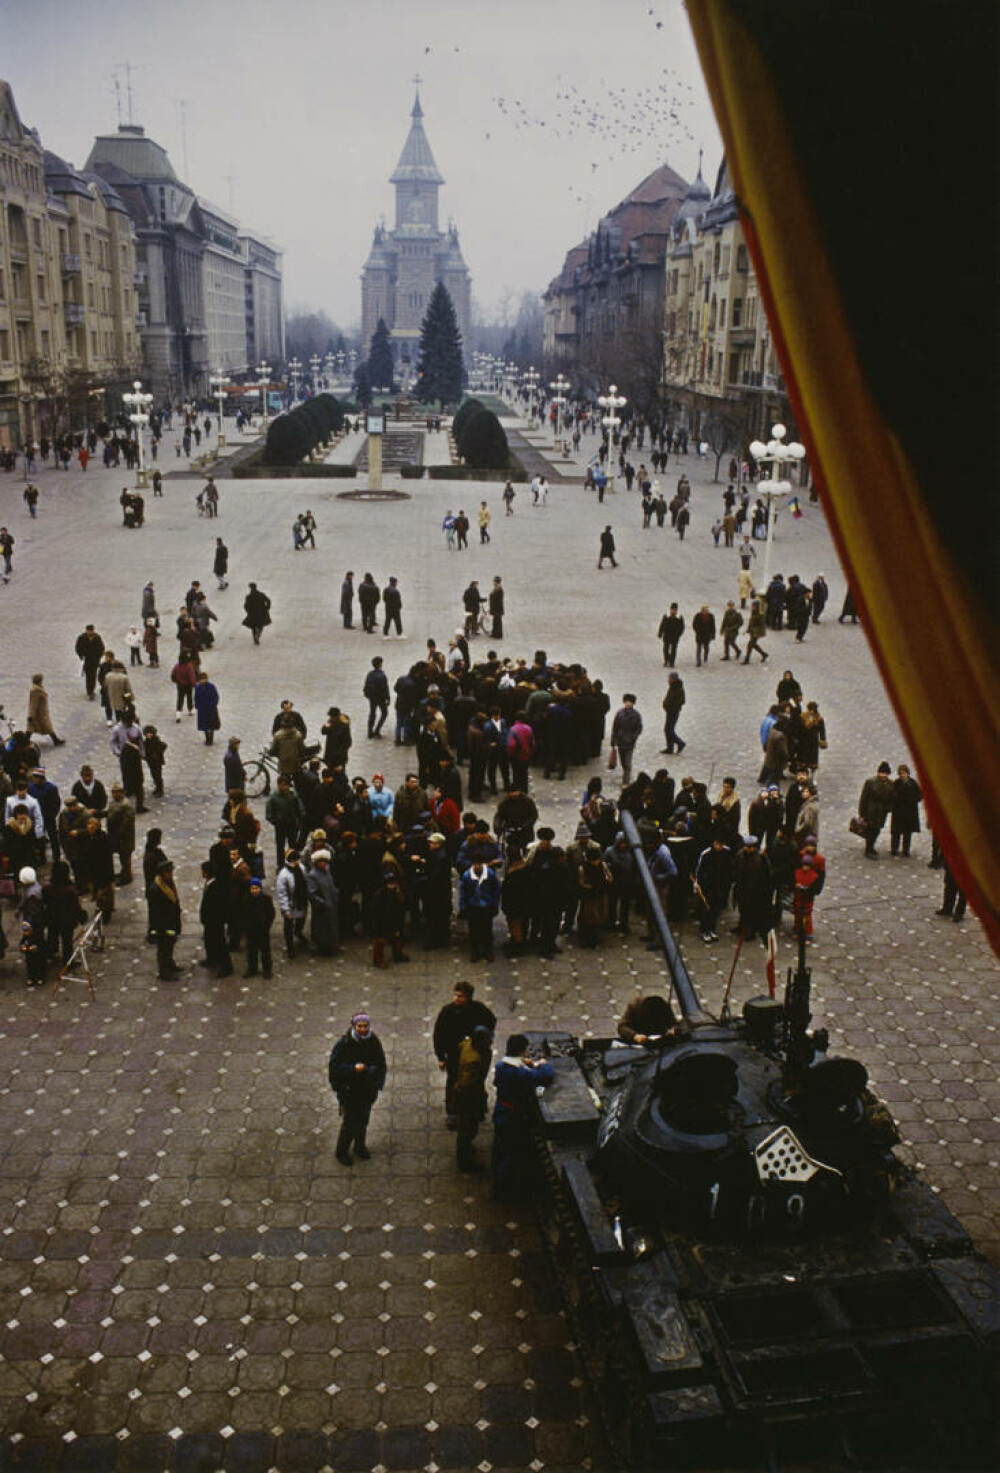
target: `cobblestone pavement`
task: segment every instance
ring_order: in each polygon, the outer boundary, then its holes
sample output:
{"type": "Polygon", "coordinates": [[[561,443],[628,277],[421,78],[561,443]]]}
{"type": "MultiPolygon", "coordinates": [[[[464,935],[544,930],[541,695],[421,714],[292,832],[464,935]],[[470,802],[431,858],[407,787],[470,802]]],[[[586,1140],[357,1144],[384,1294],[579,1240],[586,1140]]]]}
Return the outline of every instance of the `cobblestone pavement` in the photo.
{"type": "MultiPolygon", "coordinates": [[[[197,866],[215,832],[223,796],[221,747],[206,748],[187,719],[175,725],[168,674],[175,646],[165,638],[161,669],[134,671],[141,719],[156,722],[169,743],[165,797],[150,802],[178,871],[186,913],[179,984],[156,984],[138,885],[121,892],[91,1003],[81,985],[26,991],[16,958],[0,965],[0,1201],[1,1467],[32,1469],[574,1469],[607,1466],[531,1215],[494,1204],[486,1180],[457,1175],[428,1039],[434,1014],[469,967],[464,950],[414,955],[412,965],[374,973],[360,941],[334,961],[278,961],[274,980],[215,980],[197,965],[197,866]],[[389,1084],[373,1118],[371,1162],[345,1171],[333,1159],[334,1106],[325,1081],[328,1050],[358,1004],[369,1006],[389,1057],[389,1084]]],[[[667,529],[641,531],[637,494],[609,496],[603,507],[577,484],[553,485],[545,508],[520,487],[513,518],[504,517],[498,487],[407,481],[411,499],[378,504],[341,499],[344,483],[221,482],[219,521],[196,517],[197,478],[171,471],[141,530],[121,528],[121,473],[42,471],[39,519],[29,521],[16,476],[0,476],[0,515],[17,537],[12,582],[0,588],[1,700],[20,719],[33,671],[43,670],[64,748],[44,756],[64,792],[87,759],[107,782],[114,775],[99,707],[86,702],[72,644],[88,619],[119,649],[152,577],[167,629],[192,577],[200,577],[220,620],[206,667],[221,690],[223,733],[240,732],[246,758],[263,742],[281,697],[293,696],[315,732],[334,701],[354,715],[352,770],[402,780],[409,754],[365,737],[360,684],[373,652],[385,655],[390,678],[459,623],[461,588],[502,573],[509,599],[503,652],[583,661],[616,698],[632,688],[646,722],[638,765],[657,768],[664,674],[656,627],[668,599],[720,609],[736,588],[734,553],[715,548],[707,531],[722,500],[708,464],[686,457],[695,506],[686,542],[667,529]],[[401,578],[406,639],[398,646],[339,628],[339,584],[346,568],[401,578]],[[449,553],[439,523],[463,495],[467,509],[486,495],[494,512],[491,544],[449,553]],[[274,623],[257,649],[239,622],[248,579],[272,596],[274,623]],[[290,522],[309,505],[319,524],[317,551],[292,552],[290,522]],[[231,547],[231,587],[215,592],[210,560],[217,532],[231,547]],[[596,571],[598,531],[613,522],[621,566],[596,571]]],[[[832,603],[803,644],[772,634],[768,665],[694,668],[690,636],[681,644],[686,754],[672,769],[717,784],[732,771],[749,801],[760,761],[757,727],[787,666],[827,716],[830,744],[823,756],[821,838],[830,876],[817,910],[813,1010],[838,1045],[858,1052],[901,1123],[905,1146],[995,1262],[1000,1263],[1000,1047],[997,967],[972,916],[960,926],[934,916],[942,890],[921,835],[913,859],[866,862],[846,826],[862,781],[880,761],[907,757],[860,628],[836,623],[844,586],[819,509],[809,506],[802,521],[780,521],[774,567],[829,578],[832,603]]],[[[475,968],[479,994],[498,1014],[500,1040],[515,1023],[607,1032],[635,989],[662,986],[663,967],[635,938],[613,939],[595,954],[568,946],[553,963],[530,958],[475,968]]],[[[717,1007],[731,959],[729,944],[706,949],[688,927],[680,937],[705,1004],[717,1007]]],[[[543,818],[568,842],[586,775],[535,783],[543,818]]],[[[736,1001],[763,989],[763,953],[745,950],[736,974],[736,1001]]]]}

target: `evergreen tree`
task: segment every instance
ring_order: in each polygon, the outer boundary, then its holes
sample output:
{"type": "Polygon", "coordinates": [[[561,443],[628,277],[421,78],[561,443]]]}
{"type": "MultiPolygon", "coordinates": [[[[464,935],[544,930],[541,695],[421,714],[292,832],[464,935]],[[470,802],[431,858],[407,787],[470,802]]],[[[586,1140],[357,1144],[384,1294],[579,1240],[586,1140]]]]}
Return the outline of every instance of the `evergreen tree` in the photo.
{"type": "Polygon", "coordinates": [[[363,406],[370,405],[372,398],[372,387],[367,362],[362,362],[355,371],[354,385],[356,398],[359,404],[363,406]]]}
{"type": "Polygon", "coordinates": [[[393,357],[389,331],[384,320],[380,317],[371,341],[367,365],[369,380],[373,386],[394,390],[393,369],[393,357]]]}
{"type": "Polygon", "coordinates": [[[438,401],[443,409],[445,402],[457,402],[461,396],[464,374],[461,337],[452,300],[442,282],[435,286],[421,329],[420,356],[416,394],[421,402],[438,401]]]}

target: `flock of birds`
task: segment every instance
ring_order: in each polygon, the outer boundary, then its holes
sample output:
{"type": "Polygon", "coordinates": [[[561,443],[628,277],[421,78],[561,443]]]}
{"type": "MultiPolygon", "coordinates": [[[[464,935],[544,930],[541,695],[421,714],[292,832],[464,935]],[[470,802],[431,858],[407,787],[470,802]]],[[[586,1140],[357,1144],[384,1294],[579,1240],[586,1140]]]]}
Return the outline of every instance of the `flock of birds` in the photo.
{"type": "MultiPolygon", "coordinates": [[[[582,89],[574,83],[558,77],[548,114],[529,107],[519,98],[496,96],[492,100],[502,119],[513,124],[514,133],[543,131],[546,138],[573,141],[585,137],[594,143],[590,169],[593,176],[604,163],[611,163],[628,154],[646,150],[653,141],[661,158],[670,143],[694,140],[694,135],[684,118],[684,107],[693,98],[694,86],[670,67],[662,67],[660,82],[641,88],[609,86],[602,78],[595,88],[582,89]]],[[[587,203],[577,184],[565,186],[578,203],[587,203]]],[[[664,25],[651,7],[646,13],[658,32],[664,25]]],[[[487,129],[484,140],[492,142],[493,134],[487,129]]],[[[452,53],[460,53],[460,47],[452,46],[452,53]]],[[[433,50],[427,45],[425,56],[433,50]]]]}

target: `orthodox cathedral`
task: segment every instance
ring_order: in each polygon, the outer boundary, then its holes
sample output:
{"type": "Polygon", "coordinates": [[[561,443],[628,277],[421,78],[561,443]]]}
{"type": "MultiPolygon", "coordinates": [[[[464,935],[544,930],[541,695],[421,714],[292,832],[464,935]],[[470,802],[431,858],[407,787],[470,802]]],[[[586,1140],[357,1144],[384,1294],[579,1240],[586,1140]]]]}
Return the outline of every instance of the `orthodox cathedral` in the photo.
{"type": "Polygon", "coordinates": [[[366,353],[380,317],[389,327],[398,377],[405,388],[415,377],[421,327],[435,284],[442,281],[450,295],[467,354],[470,315],[471,279],[460,248],[457,227],[450,221],[446,230],[439,229],[439,189],[443,182],[423,127],[423,115],[418,90],[412,110],[410,132],[390,181],[395,187],[395,227],[389,230],[383,222],[376,226],[372,247],[362,274],[362,342],[366,353]]]}

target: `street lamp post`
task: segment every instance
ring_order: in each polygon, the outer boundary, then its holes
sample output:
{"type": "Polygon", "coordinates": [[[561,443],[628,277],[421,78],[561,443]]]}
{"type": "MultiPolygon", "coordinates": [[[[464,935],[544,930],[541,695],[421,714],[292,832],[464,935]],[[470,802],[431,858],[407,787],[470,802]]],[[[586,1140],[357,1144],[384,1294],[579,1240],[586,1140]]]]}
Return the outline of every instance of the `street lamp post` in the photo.
{"type": "Polygon", "coordinates": [[[129,422],[135,426],[138,451],[137,489],[145,489],[147,485],[144,457],[143,429],[149,424],[149,409],[153,401],[153,395],[142,392],[141,381],[137,380],[133,382],[133,392],[122,394],[123,401],[132,411],[129,415],[129,422]]]}
{"type": "Polygon", "coordinates": [[[217,370],[210,375],[210,383],[218,403],[218,413],[219,425],[217,439],[217,448],[223,448],[226,444],[226,437],[224,431],[224,410],[226,377],[221,371],[217,370]]]}
{"type": "Polygon", "coordinates": [[[560,371],[556,380],[548,385],[554,394],[553,401],[556,410],[555,423],[555,448],[559,448],[560,444],[562,425],[562,409],[566,402],[566,393],[570,386],[570,382],[560,371]]]}
{"type": "Polygon", "coordinates": [[[288,364],[288,370],[291,376],[292,382],[292,407],[296,404],[298,393],[298,384],[303,365],[295,356],[288,364]]]}
{"type": "Polygon", "coordinates": [[[769,479],[757,481],[757,495],[767,497],[767,513],[763,581],[765,591],[770,581],[770,565],[775,501],[790,494],[793,488],[790,480],[783,478],[786,464],[800,462],[806,455],[805,446],[795,441],[785,443],[786,427],[780,423],[772,426],[771,439],[765,444],[759,441],[752,442],[749,449],[758,465],[770,467],[769,479]]]}
{"type": "MultiPolygon", "coordinates": [[[[618,395],[616,385],[611,384],[608,395],[598,397],[598,404],[607,411],[601,422],[608,431],[608,439],[609,445],[608,456],[609,466],[613,466],[611,454],[615,431],[621,424],[621,420],[616,411],[628,402],[625,396],[618,395]]],[[[614,491],[615,487],[615,478],[613,472],[609,477],[609,490],[614,491]]]]}
{"type": "Polygon", "coordinates": [[[524,383],[528,390],[529,402],[529,427],[533,429],[537,427],[536,402],[537,385],[541,376],[532,365],[524,374],[524,383]]]}
{"type": "Polygon", "coordinates": [[[263,362],[258,365],[257,371],[260,376],[257,387],[260,389],[263,414],[262,426],[265,433],[267,432],[269,421],[268,393],[270,384],[271,366],[263,362]]]}

